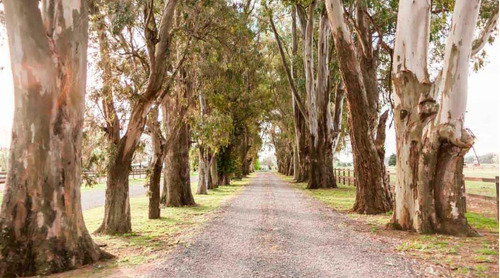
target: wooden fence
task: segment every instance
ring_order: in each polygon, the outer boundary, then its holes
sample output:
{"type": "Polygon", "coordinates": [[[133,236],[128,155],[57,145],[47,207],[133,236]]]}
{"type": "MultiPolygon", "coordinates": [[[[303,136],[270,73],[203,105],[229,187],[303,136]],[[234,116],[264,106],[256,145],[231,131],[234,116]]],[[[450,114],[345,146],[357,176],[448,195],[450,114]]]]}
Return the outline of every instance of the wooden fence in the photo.
{"type": "MultiPolygon", "coordinates": [[[[496,211],[497,221],[499,218],[499,175],[494,178],[472,177],[464,177],[464,181],[474,181],[488,183],[495,183],[496,197],[489,197],[475,194],[471,194],[467,193],[468,195],[485,199],[494,200],[496,201],[496,211]]],[[[342,183],[348,185],[355,185],[355,180],[356,180],[353,169],[342,169],[336,168],[338,169],[334,169],[335,176],[338,183],[342,183]]],[[[387,170],[386,178],[390,183],[390,176],[395,174],[387,170]]],[[[396,185],[389,183],[391,188],[396,185]]]]}
{"type": "MultiPolygon", "coordinates": [[[[132,169],[134,170],[130,171],[130,176],[132,179],[139,178],[145,178],[147,174],[147,169],[132,169]]],[[[7,172],[3,171],[0,171],[0,184],[4,184],[6,181],[7,172]]],[[[98,175],[94,172],[89,171],[82,173],[85,175],[98,175]]]]}

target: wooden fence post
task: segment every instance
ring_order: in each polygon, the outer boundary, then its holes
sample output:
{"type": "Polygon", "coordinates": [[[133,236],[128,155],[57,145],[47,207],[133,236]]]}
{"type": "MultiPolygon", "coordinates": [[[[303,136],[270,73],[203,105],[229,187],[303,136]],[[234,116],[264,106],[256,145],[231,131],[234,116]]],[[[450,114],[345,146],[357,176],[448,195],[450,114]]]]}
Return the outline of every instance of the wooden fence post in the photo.
{"type": "Polygon", "coordinates": [[[499,176],[496,176],[496,216],[498,222],[499,219],[499,176]]]}
{"type": "Polygon", "coordinates": [[[342,172],[344,173],[342,173],[343,181],[344,186],[346,183],[346,176],[345,167],[342,172]]]}
{"type": "Polygon", "coordinates": [[[349,181],[351,181],[350,176],[350,169],[348,169],[347,176],[348,174],[347,185],[350,185],[351,182],[349,181]]]}

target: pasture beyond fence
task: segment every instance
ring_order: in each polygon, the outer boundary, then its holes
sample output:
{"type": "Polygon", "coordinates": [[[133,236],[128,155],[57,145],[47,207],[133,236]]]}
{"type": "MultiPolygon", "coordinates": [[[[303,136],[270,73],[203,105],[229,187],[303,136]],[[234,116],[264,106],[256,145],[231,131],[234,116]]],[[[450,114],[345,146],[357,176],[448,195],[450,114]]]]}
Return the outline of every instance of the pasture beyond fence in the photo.
{"type": "MultiPolygon", "coordinates": [[[[497,221],[499,218],[499,175],[494,178],[472,177],[464,177],[464,182],[467,181],[488,183],[495,184],[496,197],[490,197],[474,194],[466,193],[472,197],[477,197],[485,199],[494,200],[496,201],[496,215],[497,221]]],[[[334,171],[337,182],[347,185],[355,185],[355,180],[356,180],[353,169],[345,169],[336,168],[334,171]]],[[[392,189],[396,185],[390,182],[390,176],[394,176],[396,174],[389,171],[387,171],[386,177],[392,189]]]]}

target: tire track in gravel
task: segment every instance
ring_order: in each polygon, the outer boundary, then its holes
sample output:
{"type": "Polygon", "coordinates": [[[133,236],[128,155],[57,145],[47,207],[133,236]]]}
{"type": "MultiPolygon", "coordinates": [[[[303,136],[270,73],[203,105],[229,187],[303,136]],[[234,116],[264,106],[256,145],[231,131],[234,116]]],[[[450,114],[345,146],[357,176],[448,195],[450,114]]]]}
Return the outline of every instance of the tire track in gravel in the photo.
{"type": "Polygon", "coordinates": [[[164,261],[157,263],[146,277],[410,277],[419,276],[412,270],[417,268],[414,262],[392,253],[392,246],[375,240],[362,233],[352,231],[344,224],[347,220],[344,215],[334,212],[295,189],[272,173],[258,173],[244,191],[224,207],[218,217],[207,224],[191,243],[185,246],[180,246],[170,253],[164,261]]]}

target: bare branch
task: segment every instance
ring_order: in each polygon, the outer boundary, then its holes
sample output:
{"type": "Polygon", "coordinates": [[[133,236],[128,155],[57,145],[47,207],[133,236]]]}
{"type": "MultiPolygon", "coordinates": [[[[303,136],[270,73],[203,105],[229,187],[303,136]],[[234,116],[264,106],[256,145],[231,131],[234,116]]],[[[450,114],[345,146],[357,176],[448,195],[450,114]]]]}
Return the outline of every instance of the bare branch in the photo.
{"type": "Polygon", "coordinates": [[[477,39],[473,41],[471,53],[471,57],[473,57],[479,53],[484,47],[488,41],[493,31],[496,27],[498,22],[499,14],[498,4],[496,8],[494,8],[494,12],[490,18],[489,18],[487,23],[485,27],[478,38],[477,39]]]}
{"type": "Polygon", "coordinates": [[[308,119],[307,112],[307,111],[300,95],[297,90],[295,83],[292,76],[291,71],[288,65],[280,38],[275,26],[271,10],[266,7],[269,16],[269,20],[277,43],[284,68],[287,75],[288,80],[298,108],[304,118],[308,119]]]}

